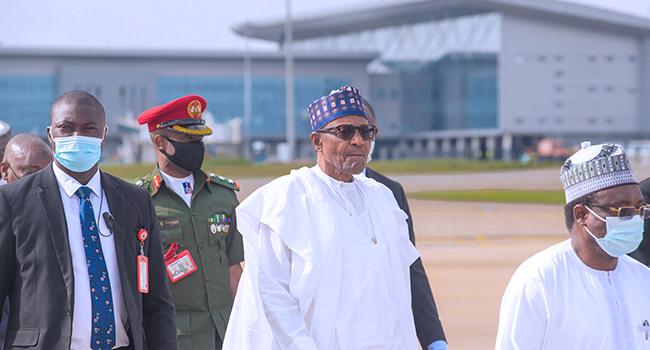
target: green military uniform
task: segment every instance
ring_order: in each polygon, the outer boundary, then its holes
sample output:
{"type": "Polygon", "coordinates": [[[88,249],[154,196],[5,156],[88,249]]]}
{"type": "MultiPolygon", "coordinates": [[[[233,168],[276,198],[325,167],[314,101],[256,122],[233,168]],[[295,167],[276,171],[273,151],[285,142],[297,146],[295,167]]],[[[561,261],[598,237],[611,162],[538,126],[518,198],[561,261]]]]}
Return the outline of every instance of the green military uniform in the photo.
{"type": "Polygon", "coordinates": [[[188,250],[197,267],[196,271],[173,283],[167,278],[175,302],[179,349],[215,349],[215,329],[218,333],[220,338],[224,339],[226,326],[229,319],[233,301],[230,285],[229,267],[244,261],[242,236],[236,228],[235,208],[239,203],[233,190],[239,190],[237,182],[212,174],[206,175],[201,169],[194,172],[194,186],[190,209],[180,196],[166,185],[157,165],[154,171],[137,181],[136,184],[149,190],[152,196],[160,227],[164,252],[168,252],[173,241],[178,244],[177,255],[188,250]]]}

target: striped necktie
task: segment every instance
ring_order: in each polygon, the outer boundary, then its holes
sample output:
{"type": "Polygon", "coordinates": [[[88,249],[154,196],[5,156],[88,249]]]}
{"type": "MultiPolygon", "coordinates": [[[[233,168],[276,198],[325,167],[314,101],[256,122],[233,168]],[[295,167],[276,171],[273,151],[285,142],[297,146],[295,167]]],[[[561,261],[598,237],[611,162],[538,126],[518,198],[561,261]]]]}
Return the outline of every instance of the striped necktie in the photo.
{"type": "Polygon", "coordinates": [[[92,205],[90,201],[90,197],[91,189],[85,186],[81,186],[75,193],[80,199],[80,218],[91,290],[92,314],[92,322],[91,349],[96,350],[107,350],[112,349],[115,345],[115,320],[113,306],[113,301],[110,280],[100,241],[99,231],[96,222],[92,205]]]}

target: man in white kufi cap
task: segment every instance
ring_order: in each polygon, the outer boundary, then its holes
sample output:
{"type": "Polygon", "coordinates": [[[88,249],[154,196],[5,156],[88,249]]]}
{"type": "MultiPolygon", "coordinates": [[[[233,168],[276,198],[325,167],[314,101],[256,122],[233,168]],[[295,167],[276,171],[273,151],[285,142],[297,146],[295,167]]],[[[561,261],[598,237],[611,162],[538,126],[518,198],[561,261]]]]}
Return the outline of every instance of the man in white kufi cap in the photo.
{"type": "Polygon", "coordinates": [[[642,239],[644,220],[650,217],[650,208],[644,204],[639,186],[623,148],[616,144],[593,145],[583,141],[581,149],[568,159],[562,167],[560,176],[566,195],[565,218],[570,238],[535,255],[524,262],[513,275],[502,299],[496,349],[588,349],[592,350],[633,349],[650,349],[650,269],[626,255],[637,248],[642,239]]]}

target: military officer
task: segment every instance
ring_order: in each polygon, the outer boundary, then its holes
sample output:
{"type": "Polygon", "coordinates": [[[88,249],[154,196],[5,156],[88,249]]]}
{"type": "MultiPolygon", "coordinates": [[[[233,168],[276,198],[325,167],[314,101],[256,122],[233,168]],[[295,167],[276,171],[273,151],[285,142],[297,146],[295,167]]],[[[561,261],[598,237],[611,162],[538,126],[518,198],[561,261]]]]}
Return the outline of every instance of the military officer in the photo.
{"type": "Polygon", "coordinates": [[[175,303],[179,349],[220,349],[242,271],[243,247],[242,237],[237,229],[235,211],[238,201],[234,192],[239,190],[238,182],[201,170],[205,149],[202,137],[213,132],[200,117],[207,105],[206,99],[196,95],[189,95],[143,112],[137,119],[140,125],[147,124],[156,151],[158,163],[151,173],[138,180],[136,184],[149,190],[152,196],[159,222],[168,275],[168,281],[175,303]]]}

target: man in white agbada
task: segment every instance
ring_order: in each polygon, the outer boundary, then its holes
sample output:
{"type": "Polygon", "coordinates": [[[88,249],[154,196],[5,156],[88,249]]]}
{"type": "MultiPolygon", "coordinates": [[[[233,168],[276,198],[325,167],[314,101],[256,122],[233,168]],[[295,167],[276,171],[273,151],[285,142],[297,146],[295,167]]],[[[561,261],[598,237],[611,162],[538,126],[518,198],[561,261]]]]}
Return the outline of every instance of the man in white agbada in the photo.
{"type": "Polygon", "coordinates": [[[418,346],[411,308],[409,267],[419,255],[409,240],[405,213],[401,211],[389,189],[362,174],[371,144],[377,130],[374,125],[369,125],[362,104],[361,94],[354,87],[343,87],[311,104],[309,108],[313,133],[310,137],[318,155],[316,166],[293,171],[259,189],[237,207],[238,226],[244,238],[246,265],[239,287],[224,342],[224,349],[242,350],[277,349],[313,350],[346,349],[392,349],[417,350],[418,346]]]}
{"type": "Polygon", "coordinates": [[[567,204],[565,208],[566,225],[570,232],[570,239],[546,249],[525,261],[514,274],[502,299],[496,349],[582,349],[597,350],[650,349],[650,269],[626,255],[636,249],[642,240],[644,219],[650,218],[650,208],[644,204],[640,189],[623,148],[614,144],[591,146],[589,142],[584,142],[581,150],[568,159],[562,168],[560,178],[564,186],[567,204]]]}

